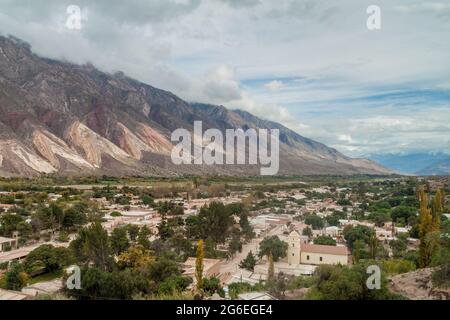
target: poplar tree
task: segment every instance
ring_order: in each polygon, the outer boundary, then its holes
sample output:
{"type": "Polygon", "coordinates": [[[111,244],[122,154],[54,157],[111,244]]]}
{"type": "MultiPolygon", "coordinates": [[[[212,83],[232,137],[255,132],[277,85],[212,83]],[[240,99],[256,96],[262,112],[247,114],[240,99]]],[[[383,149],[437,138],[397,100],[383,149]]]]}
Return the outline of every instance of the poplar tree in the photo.
{"type": "Polygon", "coordinates": [[[431,261],[431,246],[427,236],[432,232],[433,224],[433,219],[431,210],[428,206],[428,196],[422,188],[419,192],[420,210],[419,239],[420,237],[419,256],[419,263],[421,267],[425,267],[429,265],[431,261]]]}
{"type": "Polygon", "coordinates": [[[443,204],[445,196],[443,196],[443,193],[441,189],[438,189],[433,200],[432,207],[432,227],[433,231],[440,231],[441,215],[443,211],[443,204]]]}
{"type": "Polygon", "coordinates": [[[370,238],[369,241],[370,258],[374,260],[376,259],[376,255],[378,247],[378,242],[375,231],[370,238]]]}
{"type": "Polygon", "coordinates": [[[275,279],[274,262],[274,260],[272,255],[271,252],[268,256],[269,267],[268,270],[268,278],[267,278],[269,283],[272,283],[275,279]]]}
{"type": "Polygon", "coordinates": [[[204,247],[203,240],[199,240],[198,242],[196,254],[196,265],[195,272],[196,282],[196,286],[198,290],[201,290],[203,286],[203,265],[204,251],[204,247]]]}

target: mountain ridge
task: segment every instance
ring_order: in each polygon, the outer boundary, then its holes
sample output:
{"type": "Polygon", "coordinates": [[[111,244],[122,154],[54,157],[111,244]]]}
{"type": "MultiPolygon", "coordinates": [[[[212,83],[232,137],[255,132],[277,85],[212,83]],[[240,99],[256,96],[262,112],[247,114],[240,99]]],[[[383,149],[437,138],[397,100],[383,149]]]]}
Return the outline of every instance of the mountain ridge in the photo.
{"type": "Polygon", "coordinates": [[[430,153],[420,152],[412,152],[414,153],[397,154],[393,153],[387,154],[379,154],[369,155],[368,158],[377,162],[390,169],[404,174],[417,175],[450,175],[450,155],[443,152],[430,153]]]}
{"type": "Polygon", "coordinates": [[[352,159],[323,144],[307,138],[277,123],[259,118],[243,110],[230,110],[225,107],[199,103],[188,103],[170,92],[156,88],[126,76],[120,72],[110,74],[100,71],[90,64],[80,65],[40,57],[33,53],[28,43],[13,37],[0,37],[0,176],[33,176],[41,174],[84,175],[90,174],[127,175],[161,175],[196,174],[253,175],[259,172],[257,165],[217,165],[213,166],[175,165],[170,161],[170,153],[173,145],[169,138],[172,131],[179,128],[193,130],[194,121],[202,121],[203,129],[216,128],[220,130],[258,128],[280,130],[280,174],[390,174],[388,170],[366,159],[352,159]]]}

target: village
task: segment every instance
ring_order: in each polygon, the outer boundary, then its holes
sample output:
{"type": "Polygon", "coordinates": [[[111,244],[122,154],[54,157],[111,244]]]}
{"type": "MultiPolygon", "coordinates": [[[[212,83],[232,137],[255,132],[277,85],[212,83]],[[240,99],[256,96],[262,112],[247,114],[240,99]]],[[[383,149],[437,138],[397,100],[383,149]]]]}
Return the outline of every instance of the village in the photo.
{"type": "MultiPolygon", "coordinates": [[[[420,242],[417,232],[419,212],[416,202],[416,190],[410,189],[418,183],[404,178],[390,181],[372,181],[361,183],[322,184],[298,182],[273,186],[246,186],[235,188],[222,184],[203,189],[194,183],[188,191],[178,190],[170,195],[156,192],[147,187],[114,187],[108,186],[83,188],[64,187],[46,194],[21,190],[0,192],[0,219],[0,279],[5,277],[13,264],[25,262],[31,253],[43,245],[70,250],[79,237],[80,229],[93,225],[98,220],[113,242],[119,230],[130,230],[121,241],[128,244],[117,250],[114,260],[119,261],[122,254],[137,244],[148,244],[148,249],[153,251],[161,246],[166,250],[177,252],[179,259],[180,276],[192,278],[185,290],[195,289],[197,277],[195,248],[199,239],[205,240],[205,255],[202,261],[202,273],[205,278],[214,279],[218,282],[216,290],[212,290],[210,297],[219,299],[268,300],[284,297],[302,298],[306,288],[294,288],[289,292],[272,292],[261,285],[280,274],[286,286],[287,279],[312,279],[319,265],[335,265],[349,267],[365,259],[388,261],[402,261],[407,271],[417,269],[406,257],[419,249],[420,242]],[[206,211],[218,204],[233,211],[230,224],[222,238],[211,228],[211,238],[196,233],[195,220],[201,216],[210,219],[206,211]],[[53,221],[46,227],[36,222],[42,214],[39,210],[57,210],[59,204],[65,212],[77,205],[88,216],[77,223],[61,222],[53,221]],[[392,190],[399,190],[401,185],[405,193],[394,197],[392,190]],[[176,240],[183,243],[178,247],[168,245],[176,240]],[[15,225],[5,225],[19,215],[15,225]],[[79,205],[80,199],[92,208],[79,205]],[[38,196],[40,204],[31,202],[38,196]],[[23,213],[27,207],[31,215],[23,213]]],[[[49,277],[41,276],[38,270],[36,280],[30,275],[22,285],[13,290],[0,286],[0,299],[33,299],[39,296],[55,295],[63,291],[65,284],[63,271],[49,277]]],[[[430,190],[449,186],[444,183],[434,186],[428,182],[430,190]]],[[[447,210],[448,197],[444,193],[443,211],[447,210]]],[[[442,211],[444,219],[450,218],[449,213],[442,211]]]]}

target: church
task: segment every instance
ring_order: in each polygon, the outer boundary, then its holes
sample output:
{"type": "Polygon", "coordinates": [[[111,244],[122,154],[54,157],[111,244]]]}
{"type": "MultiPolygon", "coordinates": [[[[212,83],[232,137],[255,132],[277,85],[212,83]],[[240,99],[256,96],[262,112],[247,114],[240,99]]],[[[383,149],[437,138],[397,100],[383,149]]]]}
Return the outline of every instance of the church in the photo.
{"type": "Polygon", "coordinates": [[[289,235],[288,240],[288,247],[287,258],[288,264],[293,266],[303,264],[313,265],[326,264],[335,264],[348,265],[349,263],[350,255],[348,249],[344,246],[316,245],[308,243],[307,237],[302,237],[296,231],[292,231],[289,235]]]}

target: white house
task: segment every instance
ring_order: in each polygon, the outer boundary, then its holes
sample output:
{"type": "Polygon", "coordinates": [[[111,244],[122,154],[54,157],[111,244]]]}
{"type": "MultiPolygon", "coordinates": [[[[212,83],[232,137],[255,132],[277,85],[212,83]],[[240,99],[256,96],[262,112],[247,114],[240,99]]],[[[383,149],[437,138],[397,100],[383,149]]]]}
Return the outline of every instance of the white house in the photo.
{"type": "Polygon", "coordinates": [[[2,237],[0,237],[0,252],[8,251],[9,250],[13,250],[17,248],[17,239],[8,238],[2,237]]]}

